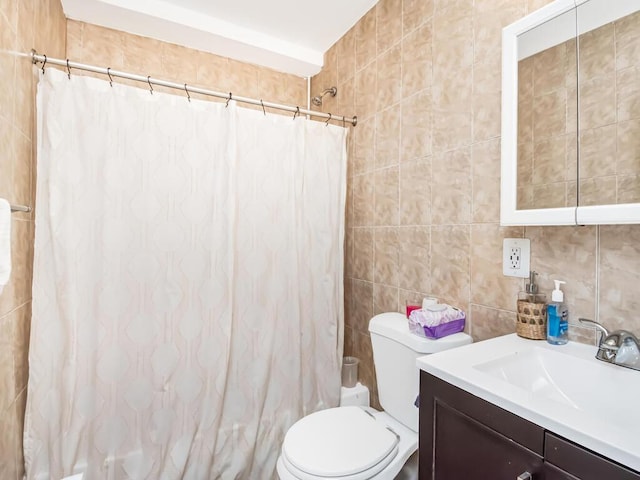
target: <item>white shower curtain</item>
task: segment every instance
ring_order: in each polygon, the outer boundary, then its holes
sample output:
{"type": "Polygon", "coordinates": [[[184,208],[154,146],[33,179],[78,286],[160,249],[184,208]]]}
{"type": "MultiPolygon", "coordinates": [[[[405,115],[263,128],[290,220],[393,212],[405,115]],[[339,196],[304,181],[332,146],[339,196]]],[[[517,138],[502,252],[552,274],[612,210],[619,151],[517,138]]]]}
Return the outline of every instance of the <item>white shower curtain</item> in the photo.
{"type": "Polygon", "coordinates": [[[343,321],[342,295],[344,216],[346,181],[345,129],[325,124],[214,103],[123,86],[47,69],[38,87],[38,163],[33,303],[28,394],[24,441],[27,479],[56,479],[82,471],[87,479],[273,479],[281,442],[290,424],[311,411],[338,405],[343,321]]]}

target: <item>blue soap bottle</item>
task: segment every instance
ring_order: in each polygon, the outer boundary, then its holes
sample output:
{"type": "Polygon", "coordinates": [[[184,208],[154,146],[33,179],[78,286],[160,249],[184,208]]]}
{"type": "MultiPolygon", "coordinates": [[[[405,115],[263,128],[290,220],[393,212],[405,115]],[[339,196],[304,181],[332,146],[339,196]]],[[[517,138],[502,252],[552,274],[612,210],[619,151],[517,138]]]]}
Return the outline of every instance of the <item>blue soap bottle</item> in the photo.
{"type": "Polygon", "coordinates": [[[564,300],[564,296],[563,292],[560,288],[561,284],[567,283],[559,280],[554,280],[555,284],[555,290],[553,290],[551,298],[552,300],[547,307],[547,342],[556,345],[562,345],[568,343],[568,310],[564,300]]]}

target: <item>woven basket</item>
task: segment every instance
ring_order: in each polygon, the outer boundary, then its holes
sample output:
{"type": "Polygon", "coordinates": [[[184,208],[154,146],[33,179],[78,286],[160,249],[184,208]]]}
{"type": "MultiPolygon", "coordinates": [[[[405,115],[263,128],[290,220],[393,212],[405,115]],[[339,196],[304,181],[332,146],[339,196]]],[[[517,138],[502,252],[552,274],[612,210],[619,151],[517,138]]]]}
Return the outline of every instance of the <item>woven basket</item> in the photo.
{"type": "Polygon", "coordinates": [[[525,300],[517,300],[517,320],[516,331],[517,335],[529,339],[542,340],[546,339],[547,329],[547,307],[545,303],[536,303],[525,300]]]}

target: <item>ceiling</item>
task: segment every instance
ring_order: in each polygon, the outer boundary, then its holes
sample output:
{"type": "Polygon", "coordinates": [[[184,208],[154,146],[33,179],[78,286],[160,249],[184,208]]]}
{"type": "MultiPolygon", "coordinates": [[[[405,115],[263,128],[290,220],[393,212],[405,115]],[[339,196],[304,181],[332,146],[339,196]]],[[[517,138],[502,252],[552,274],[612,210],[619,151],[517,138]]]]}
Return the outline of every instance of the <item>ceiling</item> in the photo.
{"type": "Polygon", "coordinates": [[[64,11],[68,18],[74,19],[201,50],[305,77],[313,76],[321,70],[324,53],[372,7],[376,4],[378,0],[324,0],[320,3],[305,0],[62,0],[64,11]]]}

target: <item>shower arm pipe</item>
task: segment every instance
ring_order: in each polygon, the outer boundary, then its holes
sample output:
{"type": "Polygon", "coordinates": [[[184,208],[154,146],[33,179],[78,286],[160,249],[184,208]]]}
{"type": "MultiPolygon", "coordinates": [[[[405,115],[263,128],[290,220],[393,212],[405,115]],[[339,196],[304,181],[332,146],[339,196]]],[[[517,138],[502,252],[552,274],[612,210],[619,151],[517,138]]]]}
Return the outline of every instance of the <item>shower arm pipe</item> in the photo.
{"type": "Polygon", "coordinates": [[[136,81],[148,84],[149,86],[154,85],[180,90],[188,94],[193,93],[255,105],[263,107],[286,111],[294,113],[294,117],[300,115],[307,115],[327,119],[327,123],[330,119],[357,126],[357,116],[349,117],[316,111],[308,109],[303,109],[297,106],[284,105],[256,99],[233,95],[232,92],[226,93],[218,92],[189,85],[177,83],[136,74],[124,72],[112,69],[90,65],[68,60],[53,58],[38,53],[33,49],[29,55],[33,64],[41,63],[43,69],[48,64],[66,67],[69,74],[71,69],[82,70],[105,75],[109,77],[117,77],[136,81]]]}

